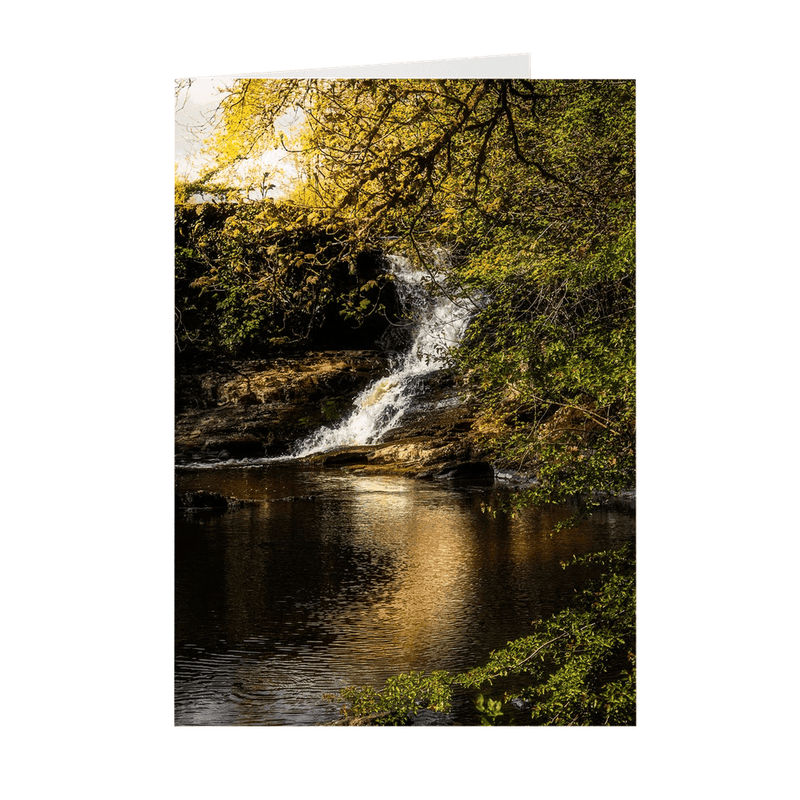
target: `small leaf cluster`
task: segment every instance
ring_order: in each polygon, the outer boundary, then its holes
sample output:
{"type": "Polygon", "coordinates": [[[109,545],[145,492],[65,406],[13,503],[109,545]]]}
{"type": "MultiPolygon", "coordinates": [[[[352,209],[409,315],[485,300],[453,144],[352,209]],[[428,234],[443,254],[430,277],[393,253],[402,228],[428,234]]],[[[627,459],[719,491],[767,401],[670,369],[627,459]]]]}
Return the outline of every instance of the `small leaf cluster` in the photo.
{"type": "Polygon", "coordinates": [[[474,704],[480,720],[481,725],[490,726],[494,726],[498,724],[499,720],[503,715],[502,707],[504,703],[500,700],[496,700],[491,698],[485,698],[481,692],[476,699],[474,704]]]}
{"type": "Polygon", "coordinates": [[[359,688],[349,687],[341,691],[341,700],[348,704],[343,709],[344,716],[359,717],[372,717],[376,725],[404,725],[409,723],[414,715],[423,709],[441,712],[447,711],[452,701],[451,684],[455,678],[445,671],[437,671],[428,675],[418,672],[403,673],[388,679],[383,689],[379,691],[367,686],[359,688]]]}

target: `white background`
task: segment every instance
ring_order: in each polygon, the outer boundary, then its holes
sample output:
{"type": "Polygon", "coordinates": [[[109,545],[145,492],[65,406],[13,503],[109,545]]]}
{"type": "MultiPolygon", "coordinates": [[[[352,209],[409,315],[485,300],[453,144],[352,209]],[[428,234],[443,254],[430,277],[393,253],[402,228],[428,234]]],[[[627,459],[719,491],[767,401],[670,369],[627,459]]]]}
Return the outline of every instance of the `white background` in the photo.
{"type": "Polygon", "coordinates": [[[788,3],[762,2],[756,8],[720,2],[550,4],[548,10],[505,0],[485,5],[341,3],[78,3],[14,5],[5,10],[2,54],[5,80],[3,302],[5,515],[3,573],[6,784],[11,797],[147,798],[241,796],[484,797],[490,794],[577,797],[784,797],[793,784],[791,724],[797,715],[794,654],[797,454],[795,301],[797,267],[796,50],[788,3]],[[639,500],[639,725],[631,729],[548,730],[174,729],[172,722],[172,281],[173,78],[178,77],[530,52],[533,77],[631,77],[638,81],[640,473],[639,500]]]}

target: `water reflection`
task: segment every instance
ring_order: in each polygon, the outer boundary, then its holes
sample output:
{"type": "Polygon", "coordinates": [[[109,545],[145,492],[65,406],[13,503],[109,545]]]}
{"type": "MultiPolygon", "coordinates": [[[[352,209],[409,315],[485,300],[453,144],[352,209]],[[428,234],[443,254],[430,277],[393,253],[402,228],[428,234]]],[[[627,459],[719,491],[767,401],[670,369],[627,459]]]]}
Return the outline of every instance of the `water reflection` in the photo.
{"type": "Polygon", "coordinates": [[[527,633],[530,621],[563,606],[580,579],[558,565],[575,553],[601,549],[633,535],[633,519],[607,514],[579,530],[549,538],[553,523],[568,511],[531,512],[512,519],[481,514],[480,505],[486,492],[390,477],[368,477],[284,465],[251,469],[179,471],[180,489],[206,489],[258,502],[225,513],[181,514],[176,517],[176,724],[313,724],[336,718],[336,709],[321,700],[321,695],[351,684],[379,685],[392,674],[407,670],[463,669],[481,662],[491,650],[527,633]]]}
{"type": "Polygon", "coordinates": [[[371,602],[359,605],[357,618],[350,617],[350,630],[369,631],[368,637],[353,638],[346,652],[337,653],[348,664],[354,657],[361,663],[375,662],[373,668],[391,665],[392,672],[404,669],[411,663],[427,669],[447,657],[446,649],[462,650],[463,631],[467,629],[472,606],[472,587],[474,583],[474,556],[470,542],[470,513],[442,492],[421,491],[414,483],[393,478],[352,478],[346,504],[354,543],[377,558],[390,554],[392,566],[391,580],[371,602]]]}

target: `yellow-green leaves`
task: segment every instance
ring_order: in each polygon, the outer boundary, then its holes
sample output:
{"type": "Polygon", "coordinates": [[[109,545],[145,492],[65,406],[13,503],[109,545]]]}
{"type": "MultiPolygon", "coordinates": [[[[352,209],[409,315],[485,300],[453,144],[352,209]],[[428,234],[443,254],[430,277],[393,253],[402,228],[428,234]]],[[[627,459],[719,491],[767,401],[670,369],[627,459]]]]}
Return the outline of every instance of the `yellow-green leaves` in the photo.
{"type": "Polygon", "coordinates": [[[455,254],[446,280],[481,293],[485,301],[457,355],[479,402],[479,426],[496,459],[541,473],[539,499],[614,487],[633,479],[635,315],[635,87],[632,81],[492,80],[241,79],[235,82],[220,111],[222,125],[211,146],[217,176],[233,181],[246,163],[257,162],[276,148],[292,163],[295,179],[283,201],[259,207],[252,218],[243,207],[197,251],[214,267],[194,277],[207,293],[226,298],[223,319],[258,311],[281,331],[310,331],[329,307],[348,324],[361,324],[379,304],[380,289],[354,274],[360,248],[392,247],[424,263],[427,252],[443,245],[455,254]],[[337,268],[347,269],[348,281],[329,279],[337,268]],[[248,283],[270,278],[258,295],[248,283]]]}

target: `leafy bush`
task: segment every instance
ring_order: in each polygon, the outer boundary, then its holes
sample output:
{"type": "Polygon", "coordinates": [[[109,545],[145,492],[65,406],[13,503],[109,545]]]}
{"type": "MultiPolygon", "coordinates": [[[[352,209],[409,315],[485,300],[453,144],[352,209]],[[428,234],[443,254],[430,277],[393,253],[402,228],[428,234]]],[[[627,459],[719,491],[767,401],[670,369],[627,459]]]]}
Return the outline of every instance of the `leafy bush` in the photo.
{"type": "Polygon", "coordinates": [[[177,338],[179,349],[202,349],[232,354],[247,351],[267,352],[289,348],[306,348],[318,342],[323,334],[334,340],[360,328],[366,329],[366,338],[376,340],[387,324],[381,312],[394,309],[393,294],[380,252],[356,241],[346,229],[319,215],[288,204],[266,201],[232,204],[183,204],[176,206],[176,280],[177,338]]]}
{"type": "Polygon", "coordinates": [[[479,691],[474,703],[478,721],[488,726],[502,723],[504,717],[520,724],[549,726],[562,725],[634,725],[636,720],[636,624],[635,561],[631,545],[620,549],[574,559],[572,565],[595,565],[603,569],[602,577],[570,607],[545,621],[536,622],[534,634],[508,643],[507,647],[493,652],[484,666],[456,674],[441,670],[428,675],[413,672],[392,677],[382,689],[349,687],[341,692],[344,716],[368,717],[373,724],[408,724],[423,709],[444,713],[452,708],[454,690],[479,691]],[[507,685],[499,699],[483,694],[497,682],[507,685]]]}

